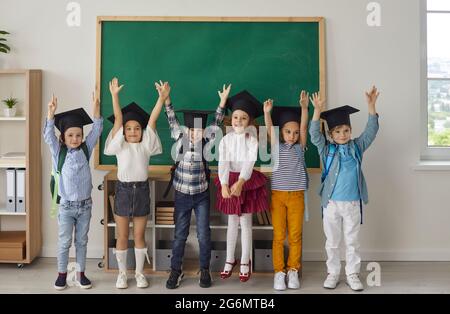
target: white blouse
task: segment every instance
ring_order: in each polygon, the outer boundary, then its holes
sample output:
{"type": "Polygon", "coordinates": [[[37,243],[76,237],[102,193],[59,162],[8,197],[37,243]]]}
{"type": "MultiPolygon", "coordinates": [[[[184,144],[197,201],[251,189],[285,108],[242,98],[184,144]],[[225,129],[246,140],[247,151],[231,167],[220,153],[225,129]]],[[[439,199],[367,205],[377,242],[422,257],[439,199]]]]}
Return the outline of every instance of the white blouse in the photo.
{"type": "Polygon", "coordinates": [[[118,168],[117,177],[122,182],[129,182],[146,181],[148,178],[148,168],[150,157],[162,153],[162,146],[157,131],[148,126],[142,133],[142,141],[139,143],[127,143],[123,134],[123,126],[116,133],[114,137],[112,137],[112,129],[106,140],[104,151],[105,155],[116,155],[118,168]]]}
{"type": "Polygon", "coordinates": [[[246,133],[239,134],[234,132],[231,132],[223,137],[219,145],[219,153],[218,174],[221,185],[228,184],[229,178],[229,172],[240,172],[239,178],[247,181],[250,179],[257,156],[258,148],[258,142],[256,138],[246,133]]]}

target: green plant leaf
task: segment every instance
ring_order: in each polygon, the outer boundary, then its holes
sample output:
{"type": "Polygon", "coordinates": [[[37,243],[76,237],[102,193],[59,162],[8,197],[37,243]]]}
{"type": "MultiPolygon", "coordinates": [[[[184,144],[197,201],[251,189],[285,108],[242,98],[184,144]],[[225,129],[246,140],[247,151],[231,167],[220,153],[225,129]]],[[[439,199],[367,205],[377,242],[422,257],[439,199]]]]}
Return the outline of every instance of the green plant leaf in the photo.
{"type": "Polygon", "coordinates": [[[5,31],[0,31],[0,34],[11,34],[9,32],[5,31]]]}
{"type": "Polygon", "coordinates": [[[10,47],[8,45],[1,43],[0,44],[0,48],[6,49],[6,50],[10,51],[10,47]]]}
{"type": "Polygon", "coordinates": [[[4,49],[5,48],[0,48],[0,52],[4,53],[8,53],[8,50],[4,49]]]}
{"type": "Polygon", "coordinates": [[[6,38],[0,38],[0,41],[6,41],[6,38]]]}

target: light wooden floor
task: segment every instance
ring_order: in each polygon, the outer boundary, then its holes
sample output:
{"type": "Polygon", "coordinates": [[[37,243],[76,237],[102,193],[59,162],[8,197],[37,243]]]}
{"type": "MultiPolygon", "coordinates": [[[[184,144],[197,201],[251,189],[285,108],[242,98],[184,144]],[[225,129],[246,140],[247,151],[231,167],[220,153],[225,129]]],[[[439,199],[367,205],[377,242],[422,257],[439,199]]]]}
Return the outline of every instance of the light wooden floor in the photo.
{"type": "MultiPolygon", "coordinates": [[[[218,277],[218,273],[213,274],[213,286],[208,289],[203,289],[198,286],[198,277],[191,274],[185,277],[178,289],[169,290],[164,287],[168,274],[160,273],[148,276],[150,283],[150,288],[137,290],[133,274],[129,274],[129,288],[125,290],[119,290],[114,287],[116,277],[115,273],[106,273],[97,267],[98,260],[88,260],[86,273],[93,283],[93,288],[89,290],[82,290],[78,287],[70,287],[61,292],[54,290],[53,285],[56,278],[56,258],[41,258],[34,261],[32,265],[27,265],[22,269],[18,269],[15,264],[0,264],[0,293],[110,293],[202,293],[217,293],[221,294],[244,293],[267,294],[277,293],[286,294],[314,293],[318,294],[327,293],[353,293],[344,282],[344,275],[339,286],[333,291],[322,288],[322,284],[325,277],[325,262],[304,262],[303,277],[301,283],[301,289],[276,292],[272,289],[273,283],[273,274],[254,273],[247,283],[240,283],[236,274],[226,280],[222,280],[218,277]]],[[[381,287],[367,287],[365,279],[368,273],[365,269],[367,264],[363,263],[362,279],[366,288],[363,293],[371,293],[375,294],[382,293],[441,293],[450,294],[450,262],[381,262],[381,287]]]]}

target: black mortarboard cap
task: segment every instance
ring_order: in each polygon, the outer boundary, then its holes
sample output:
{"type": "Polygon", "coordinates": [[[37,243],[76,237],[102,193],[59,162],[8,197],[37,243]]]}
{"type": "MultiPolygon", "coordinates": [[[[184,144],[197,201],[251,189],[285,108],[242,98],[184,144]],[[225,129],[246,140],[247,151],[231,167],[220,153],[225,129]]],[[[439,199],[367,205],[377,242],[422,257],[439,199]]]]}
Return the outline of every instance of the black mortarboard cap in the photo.
{"type": "Polygon", "coordinates": [[[244,90],[233,96],[229,98],[226,104],[226,108],[232,112],[236,110],[241,110],[245,112],[252,118],[256,118],[263,115],[263,107],[261,102],[248,92],[249,91],[244,90]]]}
{"type": "Polygon", "coordinates": [[[84,125],[92,124],[93,122],[89,116],[83,108],[76,109],[60,113],[55,115],[55,125],[60,132],[63,133],[69,128],[74,127],[78,127],[82,129],[84,125]]]}
{"type": "Polygon", "coordinates": [[[273,125],[277,126],[282,127],[287,123],[293,121],[299,123],[300,123],[301,113],[301,108],[297,106],[295,107],[279,106],[275,106],[272,111],[272,115],[271,113],[273,125]]]}
{"type": "Polygon", "coordinates": [[[328,129],[331,130],[335,127],[341,125],[347,125],[351,126],[350,119],[350,114],[351,114],[355,113],[360,111],[359,110],[350,106],[346,105],[347,106],[344,106],[329,110],[321,113],[321,118],[327,121],[328,129]]]}
{"type": "Polygon", "coordinates": [[[189,128],[197,128],[202,127],[200,128],[205,129],[207,124],[208,114],[210,114],[214,112],[215,111],[200,110],[182,109],[180,110],[175,111],[178,112],[182,112],[184,115],[184,125],[189,128]],[[195,122],[201,119],[201,124],[196,125],[195,122]]]}
{"type": "MultiPolygon", "coordinates": [[[[123,124],[131,120],[135,120],[136,121],[140,124],[142,129],[144,129],[147,125],[150,118],[150,115],[137,104],[133,102],[121,109],[123,116],[123,124]]],[[[114,124],[115,119],[114,114],[107,118],[110,121],[114,124]]]]}

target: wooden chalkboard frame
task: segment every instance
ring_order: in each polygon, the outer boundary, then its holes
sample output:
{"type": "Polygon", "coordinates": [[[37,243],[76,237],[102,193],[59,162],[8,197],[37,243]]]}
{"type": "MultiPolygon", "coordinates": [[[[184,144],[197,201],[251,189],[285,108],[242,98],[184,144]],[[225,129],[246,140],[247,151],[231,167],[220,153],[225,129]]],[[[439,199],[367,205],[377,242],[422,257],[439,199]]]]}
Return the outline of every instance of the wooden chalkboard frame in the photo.
{"type": "MultiPolygon", "coordinates": [[[[320,93],[322,98],[326,98],[326,65],[325,42],[325,19],[322,17],[189,17],[173,16],[169,17],[161,16],[98,16],[96,27],[96,81],[95,90],[97,95],[100,95],[101,77],[101,54],[102,32],[102,22],[107,21],[144,21],[197,22],[269,22],[309,22],[318,23],[319,29],[319,69],[320,93]]],[[[117,170],[117,165],[104,165],[100,164],[100,143],[97,143],[94,152],[94,165],[95,169],[108,171],[117,170]]],[[[170,172],[171,165],[150,165],[149,170],[153,172],[166,173],[170,172]]],[[[317,173],[321,171],[321,168],[308,168],[309,172],[317,173]]],[[[210,167],[214,169],[216,167],[210,167]]]]}

